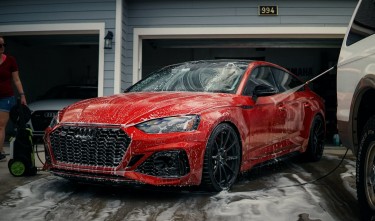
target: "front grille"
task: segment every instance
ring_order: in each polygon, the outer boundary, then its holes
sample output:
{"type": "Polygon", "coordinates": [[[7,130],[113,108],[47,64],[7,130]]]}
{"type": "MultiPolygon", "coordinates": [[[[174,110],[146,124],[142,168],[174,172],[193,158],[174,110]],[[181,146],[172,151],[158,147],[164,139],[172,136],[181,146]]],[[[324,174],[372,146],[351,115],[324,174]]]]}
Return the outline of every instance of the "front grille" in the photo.
{"type": "Polygon", "coordinates": [[[57,161],[74,164],[109,167],[117,167],[120,163],[130,143],[130,139],[124,131],[119,128],[105,128],[93,126],[62,126],[55,129],[50,135],[52,153],[57,161]]]}
{"type": "Polygon", "coordinates": [[[47,128],[51,121],[53,117],[54,116],[56,115],[58,111],[54,110],[47,110],[45,111],[37,111],[33,112],[31,116],[31,120],[34,132],[35,131],[43,131],[47,128]]]}

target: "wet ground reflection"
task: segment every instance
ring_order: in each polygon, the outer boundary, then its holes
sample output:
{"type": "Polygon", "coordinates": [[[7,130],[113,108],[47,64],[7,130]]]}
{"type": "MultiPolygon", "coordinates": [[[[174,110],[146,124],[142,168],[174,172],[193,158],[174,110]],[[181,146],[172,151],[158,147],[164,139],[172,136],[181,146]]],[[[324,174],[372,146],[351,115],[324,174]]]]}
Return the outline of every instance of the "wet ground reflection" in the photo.
{"type": "Polygon", "coordinates": [[[261,167],[242,175],[232,190],[218,193],[209,193],[200,191],[195,188],[176,188],[164,187],[160,188],[140,187],[121,187],[91,186],[79,184],[75,184],[60,178],[48,176],[19,187],[8,193],[0,204],[1,220],[161,220],[232,220],[272,220],[301,221],[358,220],[358,212],[353,183],[355,168],[355,162],[353,158],[348,157],[340,167],[328,177],[313,183],[302,184],[315,179],[325,174],[339,163],[341,157],[333,154],[326,154],[319,163],[302,163],[295,159],[261,167]]]}

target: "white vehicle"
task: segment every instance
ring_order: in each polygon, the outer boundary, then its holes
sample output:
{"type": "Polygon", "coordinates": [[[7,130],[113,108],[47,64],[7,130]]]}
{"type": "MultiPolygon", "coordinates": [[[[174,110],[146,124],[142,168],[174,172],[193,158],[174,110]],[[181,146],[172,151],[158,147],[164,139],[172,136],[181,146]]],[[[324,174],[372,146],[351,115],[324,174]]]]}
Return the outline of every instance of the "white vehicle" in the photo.
{"type": "Polygon", "coordinates": [[[97,86],[85,85],[59,85],[51,89],[44,95],[38,100],[32,103],[28,104],[28,106],[32,112],[30,122],[28,123],[33,131],[33,135],[36,141],[40,141],[44,134],[44,131],[50,123],[52,119],[57,113],[60,110],[69,105],[84,99],[95,97],[97,97],[97,86]]]}
{"type": "Polygon", "coordinates": [[[357,157],[356,173],[357,179],[357,195],[360,208],[364,220],[371,220],[371,217],[375,215],[375,34],[375,1],[371,0],[360,0],[355,10],[342,45],[337,68],[337,97],[338,103],[337,112],[338,128],[341,140],[344,146],[349,147],[357,157]]]}

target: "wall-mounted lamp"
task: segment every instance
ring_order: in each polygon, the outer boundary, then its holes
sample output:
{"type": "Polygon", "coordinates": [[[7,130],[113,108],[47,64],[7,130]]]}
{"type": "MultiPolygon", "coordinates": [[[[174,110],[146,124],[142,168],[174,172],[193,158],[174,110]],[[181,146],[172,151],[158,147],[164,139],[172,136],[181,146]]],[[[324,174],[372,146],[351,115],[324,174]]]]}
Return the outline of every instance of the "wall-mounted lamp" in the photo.
{"type": "Polygon", "coordinates": [[[105,40],[104,45],[104,49],[112,49],[112,47],[113,33],[110,31],[108,31],[104,39],[105,40]]]}

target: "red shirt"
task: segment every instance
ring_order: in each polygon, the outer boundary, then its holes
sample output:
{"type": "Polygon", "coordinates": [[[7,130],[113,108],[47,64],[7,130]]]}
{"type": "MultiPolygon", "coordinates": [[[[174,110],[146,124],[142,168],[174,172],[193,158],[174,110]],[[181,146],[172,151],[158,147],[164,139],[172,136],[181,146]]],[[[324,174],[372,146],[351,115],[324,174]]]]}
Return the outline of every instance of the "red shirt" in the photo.
{"type": "Polygon", "coordinates": [[[8,55],[5,60],[0,66],[0,98],[2,98],[14,96],[14,94],[12,82],[12,74],[13,72],[18,71],[18,66],[14,57],[8,55]]]}

